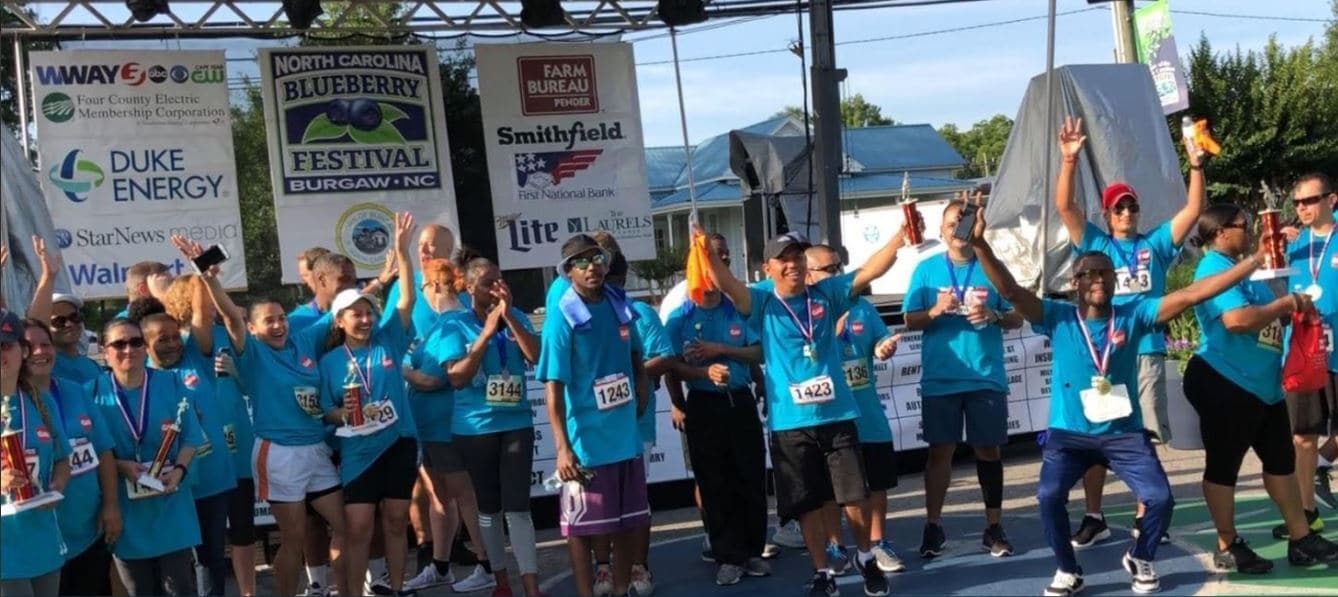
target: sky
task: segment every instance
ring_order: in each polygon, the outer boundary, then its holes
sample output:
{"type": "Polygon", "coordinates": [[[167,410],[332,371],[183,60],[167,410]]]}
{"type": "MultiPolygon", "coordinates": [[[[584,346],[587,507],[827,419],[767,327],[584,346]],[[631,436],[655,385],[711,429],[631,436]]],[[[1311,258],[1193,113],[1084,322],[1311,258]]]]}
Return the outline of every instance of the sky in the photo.
{"type": "MultiPolygon", "coordinates": [[[[1029,79],[1045,70],[1047,0],[996,0],[953,5],[838,11],[835,17],[836,61],[849,72],[842,96],[859,93],[899,123],[957,124],[963,128],[997,114],[1015,115],[1029,79]]],[[[766,119],[786,106],[803,104],[801,60],[785,48],[799,36],[794,13],[774,17],[711,21],[680,30],[679,45],[689,139],[694,142],[766,119]],[[709,58],[751,52],[770,52],[745,56],[709,58]]],[[[1292,46],[1319,39],[1331,14],[1329,0],[1171,0],[1173,30],[1182,56],[1204,34],[1218,51],[1261,49],[1272,34],[1284,45],[1292,46]]],[[[626,34],[634,44],[645,144],[649,146],[680,145],[682,141],[670,43],[663,30],[626,34]]],[[[1108,7],[1088,5],[1085,0],[1059,0],[1056,28],[1056,65],[1112,62],[1114,32],[1108,7]]],[[[188,44],[192,47],[227,47],[233,76],[256,74],[252,42],[211,40],[188,44]]],[[[38,5],[39,16],[52,17],[59,7],[38,5]]],[[[128,41],[100,43],[101,47],[129,47],[128,41]]],[[[183,16],[197,7],[175,6],[183,16]]],[[[803,37],[809,37],[805,18],[803,37]]]]}

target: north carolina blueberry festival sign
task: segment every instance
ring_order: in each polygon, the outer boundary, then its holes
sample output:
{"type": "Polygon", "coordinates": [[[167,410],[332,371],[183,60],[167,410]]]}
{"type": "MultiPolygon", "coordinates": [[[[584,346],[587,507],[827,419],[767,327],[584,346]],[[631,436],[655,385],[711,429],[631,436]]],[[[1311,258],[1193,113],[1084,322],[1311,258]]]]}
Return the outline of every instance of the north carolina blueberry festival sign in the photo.
{"type": "Polygon", "coordinates": [[[575,44],[483,44],[475,47],[500,263],[503,269],[551,267],[560,244],[572,234],[606,230],[614,234],[630,260],[652,258],[654,247],[639,108],[631,45],[620,43],[575,44]]]}
{"type": "MultiPolygon", "coordinates": [[[[32,52],[31,64],[43,192],[57,228],[55,234],[76,293],[86,298],[123,297],[125,271],[143,259],[165,262],[176,272],[190,271],[167,240],[176,233],[206,245],[221,244],[231,255],[244,255],[237,202],[233,147],[223,51],[97,51],[32,52]]],[[[235,259],[228,266],[223,281],[228,288],[246,288],[245,260],[235,259]]]]}
{"type": "Polygon", "coordinates": [[[349,255],[364,276],[381,268],[391,231],[393,211],[413,211],[420,224],[439,223],[456,230],[456,211],[436,57],[431,48],[348,48],[314,49],[263,49],[260,54],[264,101],[285,281],[297,281],[294,256],[307,247],[321,245],[349,255]]]}

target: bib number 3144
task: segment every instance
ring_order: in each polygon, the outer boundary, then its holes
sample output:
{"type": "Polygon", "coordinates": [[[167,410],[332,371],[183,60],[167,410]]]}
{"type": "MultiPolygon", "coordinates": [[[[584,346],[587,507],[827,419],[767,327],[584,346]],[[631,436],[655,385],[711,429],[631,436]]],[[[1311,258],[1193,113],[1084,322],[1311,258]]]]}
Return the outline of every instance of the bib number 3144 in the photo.
{"type": "Polygon", "coordinates": [[[793,402],[800,405],[808,405],[824,403],[833,400],[835,396],[833,380],[828,376],[824,375],[809,379],[803,382],[791,385],[789,389],[793,402]]]}
{"type": "Polygon", "coordinates": [[[607,410],[618,407],[630,402],[632,398],[632,391],[628,377],[622,373],[617,373],[596,379],[593,388],[598,410],[607,410]]]}

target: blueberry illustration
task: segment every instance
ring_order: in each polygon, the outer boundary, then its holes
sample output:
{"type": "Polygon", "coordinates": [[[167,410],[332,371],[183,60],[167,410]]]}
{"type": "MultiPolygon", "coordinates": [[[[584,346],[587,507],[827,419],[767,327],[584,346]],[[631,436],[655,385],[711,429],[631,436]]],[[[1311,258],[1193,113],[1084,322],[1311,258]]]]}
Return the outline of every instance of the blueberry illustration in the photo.
{"type": "Polygon", "coordinates": [[[332,124],[341,125],[349,124],[350,102],[344,99],[334,99],[327,105],[326,116],[332,124]]]}
{"type": "Polygon", "coordinates": [[[357,99],[350,102],[349,113],[349,122],[354,128],[364,131],[370,131],[375,129],[381,124],[383,117],[380,107],[375,101],[368,99],[357,99]]]}

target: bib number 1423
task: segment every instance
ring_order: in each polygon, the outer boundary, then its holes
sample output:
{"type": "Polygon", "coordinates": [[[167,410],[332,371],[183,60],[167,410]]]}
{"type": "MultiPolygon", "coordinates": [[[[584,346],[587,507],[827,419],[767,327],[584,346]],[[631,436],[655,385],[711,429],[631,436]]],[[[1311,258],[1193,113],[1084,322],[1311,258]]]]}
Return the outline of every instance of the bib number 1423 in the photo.
{"type": "Polygon", "coordinates": [[[791,385],[789,389],[791,397],[794,403],[802,405],[807,405],[824,403],[834,399],[834,383],[828,375],[815,377],[800,383],[791,385]]]}

